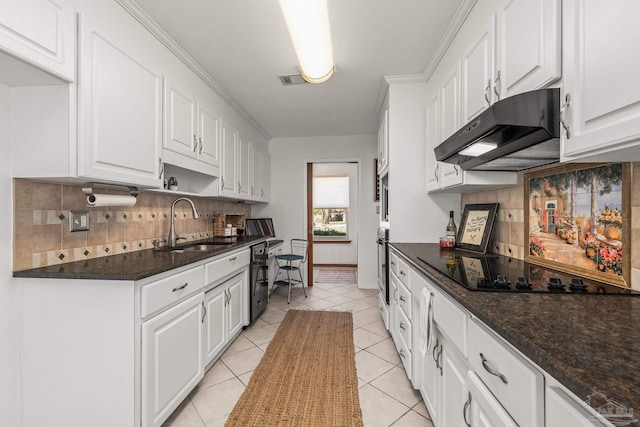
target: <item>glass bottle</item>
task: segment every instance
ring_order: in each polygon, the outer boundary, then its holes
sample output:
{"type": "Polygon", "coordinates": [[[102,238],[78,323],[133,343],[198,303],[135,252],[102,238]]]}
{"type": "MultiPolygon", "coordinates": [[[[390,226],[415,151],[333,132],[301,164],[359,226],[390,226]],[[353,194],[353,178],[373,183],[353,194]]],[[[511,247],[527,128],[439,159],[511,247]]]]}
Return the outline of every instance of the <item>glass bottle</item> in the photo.
{"type": "Polygon", "coordinates": [[[447,238],[451,239],[455,245],[455,241],[457,233],[457,228],[456,224],[454,220],[454,212],[453,210],[449,212],[449,221],[446,228],[446,234],[447,238]]]}

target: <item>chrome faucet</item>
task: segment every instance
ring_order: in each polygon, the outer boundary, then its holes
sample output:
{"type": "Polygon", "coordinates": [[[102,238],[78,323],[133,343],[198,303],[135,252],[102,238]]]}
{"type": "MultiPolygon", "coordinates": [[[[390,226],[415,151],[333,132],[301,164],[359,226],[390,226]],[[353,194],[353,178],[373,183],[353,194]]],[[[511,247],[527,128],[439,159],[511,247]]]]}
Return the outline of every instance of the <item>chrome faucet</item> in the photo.
{"type": "Polygon", "coordinates": [[[168,243],[169,247],[175,247],[178,240],[187,238],[183,236],[176,236],[175,229],[175,207],[178,202],[183,201],[188,202],[191,206],[194,220],[199,218],[199,217],[194,204],[189,198],[181,197],[174,200],[171,206],[171,210],[170,215],[171,215],[170,222],[170,226],[168,238],[168,243]]]}

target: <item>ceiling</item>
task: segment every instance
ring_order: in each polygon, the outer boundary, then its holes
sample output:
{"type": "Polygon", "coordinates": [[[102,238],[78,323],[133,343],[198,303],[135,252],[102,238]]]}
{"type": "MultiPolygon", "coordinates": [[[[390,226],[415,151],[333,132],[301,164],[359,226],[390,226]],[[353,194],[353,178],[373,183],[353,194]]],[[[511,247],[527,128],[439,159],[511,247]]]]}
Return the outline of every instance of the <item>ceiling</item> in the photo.
{"type": "Polygon", "coordinates": [[[384,76],[423,74],[462,0],[328,0],[329,13],[336,73],[328,82],[317,85],[310,84],[283,86],[277,76],[297,73],[297,59],[277,0],[135,0],[181,47],[189,53],[220,86],[272,137],[294,137],[376,134],[378,119],[376,104],[384,76]]]}

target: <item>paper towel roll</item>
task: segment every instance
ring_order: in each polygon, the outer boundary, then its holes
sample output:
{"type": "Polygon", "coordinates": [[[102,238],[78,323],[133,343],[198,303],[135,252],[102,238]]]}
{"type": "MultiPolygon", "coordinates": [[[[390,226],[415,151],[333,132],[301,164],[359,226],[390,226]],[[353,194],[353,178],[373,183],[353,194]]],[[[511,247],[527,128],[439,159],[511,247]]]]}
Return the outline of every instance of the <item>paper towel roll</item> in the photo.
{"type": "Polygon", "coordinates": [[[87,198],[87,206],[91,207],[114,206],[130,207],[136,205],[136,197],[129,195],[116,195],[100,194],[98,195],[89,195],[87,198]]]}

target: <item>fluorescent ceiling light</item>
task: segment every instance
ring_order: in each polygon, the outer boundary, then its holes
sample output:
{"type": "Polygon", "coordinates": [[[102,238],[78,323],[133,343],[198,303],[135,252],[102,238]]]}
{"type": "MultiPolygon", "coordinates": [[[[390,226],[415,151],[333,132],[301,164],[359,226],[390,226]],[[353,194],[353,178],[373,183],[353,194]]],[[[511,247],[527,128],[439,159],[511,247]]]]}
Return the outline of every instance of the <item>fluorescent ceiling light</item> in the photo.
{"type": "Polygon", "coordinates": [[[327,81],[333,74],[335,70],[333,59],[328,11],[326,0],[279,0],[292,41],[298,58],[300,73],[305,80],[311,83],[321,83],[327,81]]]}
{"type": "Polygon", "coordinates": [[[489,142],[477,142],[473,144],[460,151],[459,154],[472,157],[477,157],[488,152],[493,150],[497,148],[497,143],[489,142]]]}

